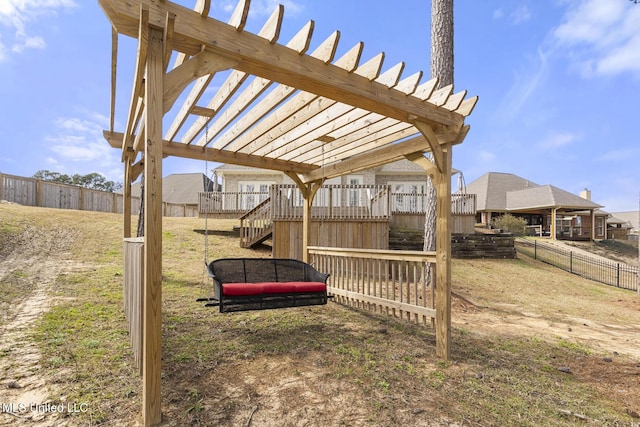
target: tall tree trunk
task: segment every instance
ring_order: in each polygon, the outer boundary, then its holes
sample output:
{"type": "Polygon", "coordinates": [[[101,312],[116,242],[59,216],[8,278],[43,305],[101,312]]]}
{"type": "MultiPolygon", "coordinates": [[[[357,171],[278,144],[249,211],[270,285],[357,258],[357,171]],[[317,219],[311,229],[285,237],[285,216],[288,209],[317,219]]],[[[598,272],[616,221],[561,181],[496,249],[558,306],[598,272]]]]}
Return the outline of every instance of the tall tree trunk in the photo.
{"type": "Polygon", "coordinates": [[[453,85],[454,81],[454,42],[453,9],[453,0],[432,0],[431,44],[430,70],[431,78],[439,77],[439,88],[449,85],[453,85]]]}
{"type": "MultiPolygon", "coordinates": [[[[438,88],[453,84],[454,64],[453,12],[453,0],[432,0],[431,7],[431,45],[430,68],[431,78],[439,78],[438,88]]],[[[434,251],[436,247],[436,192],[432,180],[428,178],[426,188],[425,226],[424,237],[424,251],[434,251]]],[[[429,159],[433,161],[432,154],[429,159]]]]}

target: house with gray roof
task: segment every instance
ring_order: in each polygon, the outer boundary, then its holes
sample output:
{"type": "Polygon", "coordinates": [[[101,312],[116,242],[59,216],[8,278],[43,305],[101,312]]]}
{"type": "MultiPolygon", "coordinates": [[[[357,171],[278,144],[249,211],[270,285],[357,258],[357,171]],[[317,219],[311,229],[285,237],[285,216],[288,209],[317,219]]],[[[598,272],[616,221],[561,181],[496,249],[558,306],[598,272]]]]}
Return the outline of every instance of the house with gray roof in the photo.
{"type": "MultiPolygon", "coordinates": [[[[164,216],[198,216],[199,193],[205,191],[212,191],[216,189],[214,182],[202,173],[184,173],[182,174],[172,174],[163,178],[163,193],[162,200],[164,204],[164,216]],[[177,214],[171,212],[176,209],[181,212],[177,214]]],[[[133,198],[140,198],[141,192],[141,184],[139,182],[132,185],[131,193],[133,198]]]]}
{"type": "Polygon", "coordinates": [[[615,236],[615,238],[621,238],[625,240],[633,240],[638,241],[640,234],[640,211],[624,211],[622,212],[617,212],[611,213],[611,216],[608,221],[609,232],[615,236]]]}
{"type": "Polygon", "coordinates": [[[484,175],[467,185],[467,193],[476,194],[477,206],[476,222],[490,227],[494,219],[508,213],[526,220],[529,232],[533,234],[550,236],[551,238],[565,240],[597,240],[606,238],[607,213],[601,210],[603,206],[591,201],[590,191],[585,189],[579,196],[551,185],[541,185],[513,174],[491,172],[484,175]]]}

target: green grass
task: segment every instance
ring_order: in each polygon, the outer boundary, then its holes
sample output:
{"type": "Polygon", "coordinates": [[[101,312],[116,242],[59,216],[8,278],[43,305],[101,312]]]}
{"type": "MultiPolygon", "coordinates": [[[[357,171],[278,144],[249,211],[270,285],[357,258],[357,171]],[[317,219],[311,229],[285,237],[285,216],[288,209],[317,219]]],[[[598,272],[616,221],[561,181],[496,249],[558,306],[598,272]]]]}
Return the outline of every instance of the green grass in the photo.
{"type": "MultiPolygon", "coordinates": [[[[583,344],[562,338],[523,336],[503,330],[481,333],[471,324],[453,327],[452,360],[443,362],[435,357],[435,333],[431,329],[332,304],[320,307],[221,314],[194,301],[209,291],[210,283],[202,274],[204,237],[192,230],[203,228],[203,220],[165,218],[163,237],[163,411],[166,425],[243,425],[257,405],[256,418],[273,406],[275,401],[288,402],[290,411],[305,406],[308,425],[335,425],[350,418],[364,425],[409,425],[442,419],[468,426],[495,426],[632,425],[623,403],[614,399],[586,376],[561,372],[560,366],[575,367],[601,357],[597,351],[583,344]],[[587,419],[586,423],[566,414],[579,414],[587,419]],[[269,386],[278,389],[272,397],[269,386]]],[[[69,248],[75,260],[84,266],[79,271],[59,276],[51,286],[51,296],[57,302],[41,318],[32,334],[42,351],[42,374],[61,391],[50,399],[87,404],[90,411],[72,415],[71,425],[129,424],[140,420],[141,382],[133,361],[123,310],[122,291],[121,218],[117,216],[64,211],[56,212],[27,208],[0,206],[0,221],[6,236],[15,236],[32,223],[46,228],[49,221],[78,235],[69,248]]],[[[549,296],[537,309],[552,320],[560,309],[585,317],[584,305],[568,308],[566,304],[589,304],[616,299],[624,295],[569,275],[556,276],[551,269],[526,260],[498,261],[453,261],[454,292],[487,309],[499,302],[504,313],[515,313],[534,297],[549,296]]],[[[252,255],[250,251],[238,247],[236,238],[209,235],[210,258],[252,255]]],[[[16,269],[2,285],[9,289],[20,287],[26,271],[16,269]]],[[[622,358],[607,365],[610,370],[633,369],[634,363],[622,358]]],[[[210,222],[212,228],[231,229],[232,221],[210,222]]],[[[628,315],[615,313],[607,317],[612,323],[628,315]]],[[[595,317],[610,312],[611,308],[593,309],[595,317]]],[[[18,298],[16,294],[4,297],[8,302],[18,298]]]]}

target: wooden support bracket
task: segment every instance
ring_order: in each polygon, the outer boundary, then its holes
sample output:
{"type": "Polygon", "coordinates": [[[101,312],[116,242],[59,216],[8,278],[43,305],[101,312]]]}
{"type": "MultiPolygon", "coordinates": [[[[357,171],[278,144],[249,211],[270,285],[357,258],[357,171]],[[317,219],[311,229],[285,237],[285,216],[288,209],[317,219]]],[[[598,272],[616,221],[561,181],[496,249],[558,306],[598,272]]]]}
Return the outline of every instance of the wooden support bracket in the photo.
{"type": "Polygon", "coordinates": [[[165,113],[169,111],[179,96],[188,85],[193,81],[203,76],[231,68],[238,62],[206,51],[203,51],[198,54],[183,62],[183,63],[166,74],[164,83],[165,89],[163,100],[163,109],[165,113]]]}
{"type": "Polygon", "coordinates": [[[416,152],[406,155],[405,154],[405,158],[411,161],[419,166],[425,170],[429,176],[432,181],[434,181],[438,173],[440,173],[438,169],[435,164],[431,162],[428,158],[426,158],[423,152],[416,152]]]}
{"type": "Polygon", "coordinates": [[[442,174],[444,171],[444,158],[441,146],[435,133],[430,125],[415,119],[411,121],[415,127],[420,131],[427,141],[431,149],[433,156],[435,165],[442,174]]]}

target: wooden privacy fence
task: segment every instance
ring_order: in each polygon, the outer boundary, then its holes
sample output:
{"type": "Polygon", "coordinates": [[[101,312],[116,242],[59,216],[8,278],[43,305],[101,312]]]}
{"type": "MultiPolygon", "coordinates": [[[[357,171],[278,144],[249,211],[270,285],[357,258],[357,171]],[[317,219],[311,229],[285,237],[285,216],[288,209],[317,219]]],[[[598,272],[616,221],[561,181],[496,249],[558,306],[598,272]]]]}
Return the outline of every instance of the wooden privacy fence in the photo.
{"type": "Polygon", "coordinates": [[[144,294],[143,290],[144,278],[144,238],[125,238],[123,244],[124,265],[123,270],[123,289],[124,311],[128,326],[129,334],[135,362],[142,376],[143,323],[144,303],[144,294]]]}
{"type": "MultiPolygon", "coordinates": [[[[427,279],[427,263],[435,264],[435,252],[374,250],[366,249],[349,249],[309,246],[310,259],[315,268],[330,275],[328,283],[330,293],[335,295],[336,301],[340,303],[414,322],[432,325],[436,315],[433,288],[427,279]]],[[[431,277],[436,277],[433,271],[431,277]]]]}
{"type": "MultiPolygon", "coordinates": [[[[79,186],[10,175],[0,173],[0,199],[26,206],[79,210],[113,213],[123,213],[123,194],[115,193],[85,188],[79,186]]],[[[174,204],[163,202],[163,216],[182,217],[197,217],[199,214],[197,205],[174,204]]],[[[132,197],[132,215],[138,215],[140,206],[140,197],[132,197]]]]}
{"type": "Polygon", "coordinates": [[[517,251],[541,261],[582,277],[605,284],[623,289],[638,290],[638,280],[639,268],[630,265],[608,261],[556,247],[552,245],[525,238],[517,238],[515,243],[517,251]]]}

